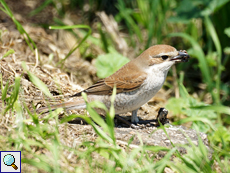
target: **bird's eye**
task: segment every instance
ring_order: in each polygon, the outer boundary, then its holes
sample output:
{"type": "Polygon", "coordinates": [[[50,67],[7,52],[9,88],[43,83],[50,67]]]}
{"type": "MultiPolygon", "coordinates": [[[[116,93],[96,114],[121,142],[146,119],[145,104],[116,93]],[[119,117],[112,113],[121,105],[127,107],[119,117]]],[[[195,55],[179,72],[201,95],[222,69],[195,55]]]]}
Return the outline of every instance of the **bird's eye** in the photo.
{"type": "Polygon", "coordinates": [[[168,59],[168,56],[166,55],[164,55],[160,57],[164,60],[168,59]]]}

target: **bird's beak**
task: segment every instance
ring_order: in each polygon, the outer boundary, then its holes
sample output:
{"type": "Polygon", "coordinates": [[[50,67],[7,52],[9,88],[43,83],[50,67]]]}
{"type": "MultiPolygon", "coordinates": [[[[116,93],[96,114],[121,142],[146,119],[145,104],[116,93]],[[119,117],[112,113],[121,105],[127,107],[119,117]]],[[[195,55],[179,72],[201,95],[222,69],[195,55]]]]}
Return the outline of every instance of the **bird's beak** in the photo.
{"type": "Polygon", "coordinates": [[[172,57],[170,61],[183,62],[188,62],[188,61],[190,57],[185,50],[180,50],[179,52],[178,50],[178,55],[174,57],[172,57]]]}

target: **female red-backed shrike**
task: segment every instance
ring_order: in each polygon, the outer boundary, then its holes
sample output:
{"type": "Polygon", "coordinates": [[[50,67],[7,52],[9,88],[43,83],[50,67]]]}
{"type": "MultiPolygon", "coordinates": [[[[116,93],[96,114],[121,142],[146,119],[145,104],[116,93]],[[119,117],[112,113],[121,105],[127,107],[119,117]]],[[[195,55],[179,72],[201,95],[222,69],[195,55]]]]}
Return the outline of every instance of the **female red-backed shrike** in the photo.
{"type": "MultiPolygon", "coordinates": [[[[146,50],[140,55],[135,59],[126,64],[113,74],[110,76],[98,81],[98,82],[88,88],[72,96],[73,97],[80,97],[82,92],[86,92],[89,101],[97,100],[105,104],[107,108],[110,108],[111,100],[111,96],[114,86],[115,86],[117,90],[115,99],[114,103],[115,113],[118,114],[125,113],[130,111],[132,114],[131,121],[136,124],[139,120],[137,116],[137,112],[140,107],[151,99],[160,89],[163,85],[165,81],[168,72],[171,66],[178,62],[188,62],[189,56],[185,50],[181,51],[177,51],[174,47],[167,45],[156,45],[151,47],[146,50]]],[[[55,105],[49,107],[41,108],[36,111],[41,112],[45,112],[56,109],[62,107],[68,110],[78,109],[82,109],[86,108],[85,102],[82,97],[79,100],[71,101],[55,105]]]]}

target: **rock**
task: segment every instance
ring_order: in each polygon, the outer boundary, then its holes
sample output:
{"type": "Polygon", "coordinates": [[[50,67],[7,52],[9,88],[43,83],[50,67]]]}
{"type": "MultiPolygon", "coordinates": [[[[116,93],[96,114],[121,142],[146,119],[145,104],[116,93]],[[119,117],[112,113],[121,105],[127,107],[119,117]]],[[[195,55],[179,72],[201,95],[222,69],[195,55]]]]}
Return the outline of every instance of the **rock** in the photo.
{"type": "Polygon", "coordinates": [[[163,129],[158,128],[154,127],[151,127],[143,129],[137,129],[139,130],[128,128],[119,128],[115,129],[116,135],[117,140],[128,142],[133,136],[133,139],[132,144],[136,145],[140,145],[140,141],[138,137],[139,135],[144,145],[161,146],[170,148],[171,146],[172,148],[171,142],[176,146],[178,146],[178,151],[183,154],[187,153],[186,152],[185,148],[181,147],[181,145],[188,144],[187,136],[197,147],[198,143],[198,134],[209,151],[211,151],[208,144],[208,139],[206,134],[201,132],[197,133],[196,131],[191,129],[187,130],[182,127],[184,126],[173,126],[169,127],[165,127],[165,129],[169,137],[170,138],[168,138],[163,129]]]}
{"type": "MultiPolygon", "coordinates": [[[[136,129],[120,127],[120,128],[116,127],[115,130],[116,139],[118,144],[123,146],[127,146],[130,139],[133,138],[133,140],[129,146],[131,148],[137,148],[141,143],[138,137],[140,137],[144,145],[157,146],[161,146],[169,148],[172,148],[171,142],[178,147],[178,151],[182,154],[187,153],[185,148],[182,147],[182,145],[189,145],[189,141],[187,140],[187,136],[197,147],[198,143],[198,136],[196,131],[191,129],[187,130],[182,126],[176,126],[164,127],[169,137],[169,139],[162,128],[153,127],[148,127],[141,129],[136,129]]],[[[63,124],[59,126],[59,131],[63,142],[67,144],[67,142],[70,148],[73,143],[78,143],[79,144],[84,141],[95,141],[97,137],[96,133],[90,125],[70,124],[63,124]],[[66,132],[70,132],[67,135],[66,132]]],[[[209,146],[208,141],[207,135],[201,132],[198,133],[198,134],[210,153],[212,152],[209,146]]],[[[160,154],[164,157],[164,152],[160,154]]]]}

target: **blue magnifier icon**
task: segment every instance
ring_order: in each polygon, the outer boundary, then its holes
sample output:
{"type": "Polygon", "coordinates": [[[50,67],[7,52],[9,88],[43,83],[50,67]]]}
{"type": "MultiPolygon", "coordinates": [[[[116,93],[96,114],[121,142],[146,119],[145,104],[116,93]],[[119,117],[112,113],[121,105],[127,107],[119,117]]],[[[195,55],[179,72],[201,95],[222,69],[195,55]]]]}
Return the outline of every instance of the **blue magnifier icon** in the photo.
{"type": "Polygon", "coordinates": [[[4,156],[3,160],[4,164],[8,166],[12,166],[16,171],[18,168],[15,164],[15,159],[13,155],[9,154],[8,154],[4,156]]]}

